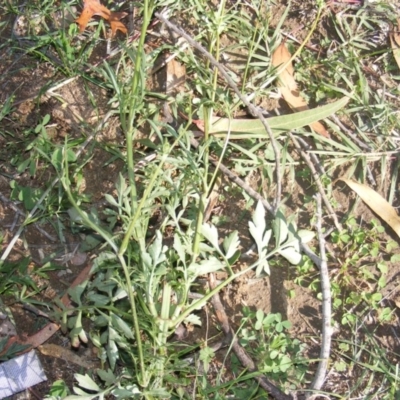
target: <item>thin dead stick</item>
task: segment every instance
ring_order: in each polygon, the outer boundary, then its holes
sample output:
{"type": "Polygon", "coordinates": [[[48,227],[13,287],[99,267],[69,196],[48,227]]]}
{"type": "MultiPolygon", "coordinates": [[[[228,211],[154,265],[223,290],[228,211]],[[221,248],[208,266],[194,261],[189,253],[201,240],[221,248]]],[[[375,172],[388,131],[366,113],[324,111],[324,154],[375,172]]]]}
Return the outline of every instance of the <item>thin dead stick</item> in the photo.
{"type": "MultiPolygon", "coordinates": [[[[27,215],[15,205],[14,202],[8,199],[3,195],[0,192],[0,201],[1,201],[9,206],[17,215],[22,215],[20,216],[24,217],[27,215]]],[[[42,228],[35,223],[33,225],[37,230],[51,241],[53,242],[57,241],[55,240],[57,239],[48,233],[42,228]]],[[[12,228],[11,231],[13,230],[12,228]]]]}
{"type": "MultiPolygon", "coordinates": [[[[46,191],[42,195],[34,207],[26,216],[24,222],[20,227],[4,251],[0,259],[0,263],[1,262],[5,261],[10,253],[16,242],[22,233],[25,227],[32,219],[41,204],[51,191],[55,185],[59,182],[60,178],[56,177],[50,184],[46,191]]],[[[106,122],[114,112],[110,111],[105,115],[103,119],[85,141],[79,148],[76,153],[76,158],[78,158],[90,142],[103,127],[106,122]]]]}
{"type": "MultiPolygon", "coordinates": [[[[230,326],[228,318],[219,296],[218,292],[212,298],[211,302],[214,308],[217,318],[221,325],[223,331],[227,338],[231,340],[231,345],[233,350],[243,366],[250,372],[259,372],[254,362],[251,358],[239,343],[230,326]]],[[[260,375],[255,377],[261,387],[269,394],[278,400],[293,400],[292,396],[287,395],[260,373],[260,375]]],[[[210,277],[210,288],[213,289],[216,287],[215,276],[211,272],[210,277]]]]}
{"type": "MultiPolygon", "coordinates": [[[[327,263],[325,247],[325,241],[322,230],[322,212],[321,197],[319,193],[315,195],[317,205],[317,209],[316,218],[317,216],[316,226],[319,243],[320,253],[322,262],[320,268],[321,287],[322,295],[322,319],[323,323],[322,328],[322,340],[320,354],[320,359],[316,373],[311,385],[311,390],[320,390],[324,382],[326,375],[331,346],[332,333],[331,318],[332,314],[331,303],[331,292],[328,267],[327,263]]],[[[314,395],[310,393],[306,395],[309,398],[314,395]]]]}
{"type": "Polygon", "coordinates": [[[336,214],[331,205],[325,193],[320,177],[317,172],[313,164],[308,155],[301,147],[295,136],[291,132],[287,132],[292,141],[296,149],[299,153],[308,166],[309,167],[318,189],[319,193],[320,193],[325,206],[329,213],[329,216],[332,218],[335,225],[338,230],[342,232],[343,228],[338,219],[336,214]]]}
{"type": "Polygon", "coordinates": [[[240,99],[247,107],[252,115],[256,116],[262,123],[270,138],[275,157],[275,171],[277,182],[277,187],[275,200],[273,205],[274,215],[279,206],[281,195],[281,182],[280,159],[280,151],[271,129],[261,111],[250,102],[240,91],[235,83],[226,71],[222,64],[221,64],[197,42],[192,39],[189,35],[180,28],[171,22],[160,13],[155,13],[155,16],[168,26],[169,28],[182,37],[193,47],[202,53],[210,62],[215,68],[217,68],[228,84],[240,99]]]}
{"type": "MultiPolygon", "coordinates": [[[[320,162],[316,154],[312,152],[310,152],[306,154],[308,154],[313,162],[315,167],[318,169],[319,174],[323,175],[326,174],[324,167],[320,162]]],[[[311,146],[302,138],[300,137],[296,137],[297,140],[305,152],[307,152],[311,150],[311,146]]]]}

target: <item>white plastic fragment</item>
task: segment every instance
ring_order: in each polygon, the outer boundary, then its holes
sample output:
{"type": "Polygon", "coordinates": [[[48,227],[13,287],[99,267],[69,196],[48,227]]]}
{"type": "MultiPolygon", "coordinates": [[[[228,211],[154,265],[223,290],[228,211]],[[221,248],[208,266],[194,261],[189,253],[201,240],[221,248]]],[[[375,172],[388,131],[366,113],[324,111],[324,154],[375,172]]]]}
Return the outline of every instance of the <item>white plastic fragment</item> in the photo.
{"type": "Polygon", "coordinates": [[[15,358],[0,364],[0,399],[3,399],[14,394],[22,391],[37,384],[47,380],[47,378],[45,374],[35,350],[31,350],[31,351],[15,358]]]}

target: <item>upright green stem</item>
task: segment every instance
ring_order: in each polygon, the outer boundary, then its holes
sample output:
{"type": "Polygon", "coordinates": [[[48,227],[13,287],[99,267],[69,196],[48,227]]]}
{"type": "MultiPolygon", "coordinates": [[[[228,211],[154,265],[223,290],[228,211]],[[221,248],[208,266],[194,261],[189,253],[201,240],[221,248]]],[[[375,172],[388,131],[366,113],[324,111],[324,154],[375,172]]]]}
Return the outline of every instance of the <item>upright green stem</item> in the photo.
{"type": "Polygon", "coordinates": [[[142,75],[142,67],[144,51],[144,46],[147,30],[154,7],[154,1],[148,0],[144,0],[143,11],[143,22],[136,55],[134,72],[132,80],[132,84],[130,93],[127,129],[126,133],[127,155],[128,177],[131,190],[131,204],[132,210],[136,210],[137,194],[135,182],[133,145],[135,129],[134,127],[134,123],[138,107],[143,97],[143,87],[141,87],[142,75]]]}
{"type": "MultiPolygon", "coordinates": [[[[136,212],[137,208],[137,193],[135,179],[134,164],[134,152],[133,148],[135,132],[134,123],[138,108],[144,95],[143,88],[141,86],[143,70],[142,68],[144,52],[144,46],[147,30],[154,7],[154,2],[151,0],[144,0],[143,9],[143,22],[136,55],[134,72],[132,80],[131,90],[129,94],[128,105],[128,118],[126,126],[127,163],[131,200],[131,208],[132,212],[136,212]]],[[[146,370],[142,345],[140,328],[137,315],[135,299],[132,287],[130,274],[124,256],[129,238],[132,233],[133,229],[130,229],[126,234],[117,254],[125,276],[126,282],[126,288],[130,303],[132,315],[132,318],[137,346],[141,380],[140,384],[144,387],[147,385],[146,370]]]]}

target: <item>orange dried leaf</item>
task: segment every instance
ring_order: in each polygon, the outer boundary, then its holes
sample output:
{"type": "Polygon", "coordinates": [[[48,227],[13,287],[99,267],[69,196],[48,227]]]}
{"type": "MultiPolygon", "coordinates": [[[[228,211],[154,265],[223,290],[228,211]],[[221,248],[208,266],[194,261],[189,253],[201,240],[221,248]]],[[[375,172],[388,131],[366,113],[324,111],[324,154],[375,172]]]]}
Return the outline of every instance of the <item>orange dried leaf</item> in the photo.
{"type": "Polygon", "coordinates": [[[124,24],[119,20],[124,17],[128,14],[124,12],[113,12],[111,11],[100,3],[100,0],[84,0],[84,7],[80,16],[76,21],[80,28],[80,32],[84,31],[91,18],[94,16],[99,16],[109,21],[111,26],[111,36],[113,37],[116,33],[119,30],[125,34],[127,33],[127,29],[124,24]]]}
{"type": "Polygon", "coordinates": [[[91,18],[96,15],[108,19],[111,12],[105,6],[101,5],[99,0],[84,0],[84,7],[80,16],[75,22],[79,25],[80,33],[84,31],[91,18]]]}
{"type": "MultiPolygon", "coordinates": [[[[303,111],[309,109],[308,105],[304,98],[301,96],[297,86],[297,83],[294,78],[294,69],[292,63],[288,61],[291,59],[291,55],[284,43],[281,43],[272,55],[272,59],[271,61],[273,66],[278,68],[279,74],[278,75],[278,82],[282,95],[285,100],[294,111],[303,111]],[[287,65],[281,72],[278,67],[282,67],[283,65],[287,65]]],[[[320,122],[317,121],[309,125],[311,128],[321,135],[328,138],[330,137],[328,132],[320,122]]]]}
{"type": "Polygon", "coordinates": [[[109,17],[109,21],[111,26],[111,37],[114,37],[117,31],[120,30],[122,33],[127,34],[127,29],[125,25],[121,22],[120,21],[121,18],[123,18],[128,15],[126,12],[111,12],[109,17]]]}

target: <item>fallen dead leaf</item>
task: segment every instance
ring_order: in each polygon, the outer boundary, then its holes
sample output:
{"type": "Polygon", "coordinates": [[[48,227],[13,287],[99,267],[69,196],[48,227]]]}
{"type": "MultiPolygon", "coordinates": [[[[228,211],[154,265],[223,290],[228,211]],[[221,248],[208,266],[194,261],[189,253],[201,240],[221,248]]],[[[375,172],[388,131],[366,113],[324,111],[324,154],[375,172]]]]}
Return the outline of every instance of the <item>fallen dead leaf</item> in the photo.
{"type": "MultiPolygon", "coordinates": [[[[294,111],[303,111],[309,109],[308,105],[304,98],[300,94],[297,84],[294,78],[294,69],[292,63],[288,62],[291,58],[291,54],[284,43],[281,43],[272,55],[272,59],[271,61],[273,66],[278,68],[285,64],[286,66],[278,75],[278,84],[284,99],[294,111]]],[[[330,136],[328,132],[320,122],[317,121],[310,124],[310,127],[322,136],[329,138],[330,136]]]]}
{"type": "Polygon", "coordinates": [[[390,37],[392,52],[393,50],[393,55],[398,66],[400,69],[400,19],[398,19],[397,22],[397,30],[396,32],[396,28],[391,32],[389,36],[390,37]]]}
{"type": "Polygon", "coordinates": [[[87,25],[93,16],[99,16],[109,21],[111,26],[111,36],[113,37],[116,33],[119,30],[125,34],[127,33],[127,29],[124,24],[119,20],[124,17],[128,14],[124,12],[113,12],[111,11],[100,3],[100,0],[83,0],[84,6],[80,16],[76,21],[79,26],[81,33],[86,29],[87,25]]]}
{"type": "Polygon", "coordinates": [[[341,180],[347,184],[352,190],[356,192],[361,199],[381,218],[393,229],[396,234],[400,237],[400,218],[394,208],[379,194],[368,186],[359,183],[349,179],[342,179],[341,180]]]}
{"type": "Polygon", "coordinates": [[[128,15],[126,12],[111,12],[109,17],[109,21],[111,26],[111,37],[114,37],[117,31],[120,30],[122,33],[127,34],[128,32],[126,26],[119,20],[121,19],[128,15]]]}

